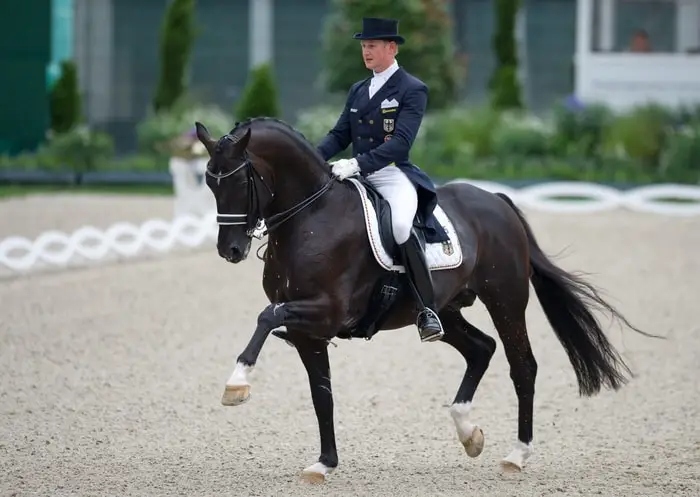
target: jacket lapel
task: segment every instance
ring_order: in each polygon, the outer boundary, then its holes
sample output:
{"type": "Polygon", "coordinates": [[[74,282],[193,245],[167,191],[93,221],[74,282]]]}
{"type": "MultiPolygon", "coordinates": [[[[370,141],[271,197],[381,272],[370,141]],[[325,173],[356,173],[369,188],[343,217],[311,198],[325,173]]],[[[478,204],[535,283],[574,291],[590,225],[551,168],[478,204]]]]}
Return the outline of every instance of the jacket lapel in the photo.
{"type": "Polygon", "coordinates": [[[357,116],[361,115],[361,114],[367,106],[369,101],[369,89],[370,79],[367,79],[359,88],[355,95],[352,103],[351,108],[356,110],[351,115],[357,116]]]}
{"type": "Polygon", "coordinates": [[[380,106],[381,102],[386,98],[397,92],[397,89],[404,75],[404,70],[400,67],[386,82],[375,94],[370,100],[369,97],[369,80],[362,90],[364,100],[362,102],[361,106],[358,104],[358,115],[363,115],[373,108],[380,106]]]}

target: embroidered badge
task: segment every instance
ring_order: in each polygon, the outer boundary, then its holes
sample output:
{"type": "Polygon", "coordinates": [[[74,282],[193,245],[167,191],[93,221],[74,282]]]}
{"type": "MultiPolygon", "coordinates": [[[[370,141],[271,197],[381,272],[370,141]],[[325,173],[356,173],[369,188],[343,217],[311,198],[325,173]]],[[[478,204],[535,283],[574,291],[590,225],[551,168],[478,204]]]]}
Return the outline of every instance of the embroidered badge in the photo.
{"type": "Polygon", "coordinates": [[[393,138],[392,135],[386,135],[384,139],[385,142],[387,142],[393,138]]]}
{"type": "Polygon", "coordinates": [[[395,119],[384,119],[383,122],[383,128],[385,132],[390,133],[394,130],[394,127],[395,119]]]}
{"type": "Polygon", "coordinates": [[[443,252],[445,255],[450,256],[454,253],[454,249],[452,244],[451,241],[444,241],[446,242],[442,242],[442,246],[443,252]]]}

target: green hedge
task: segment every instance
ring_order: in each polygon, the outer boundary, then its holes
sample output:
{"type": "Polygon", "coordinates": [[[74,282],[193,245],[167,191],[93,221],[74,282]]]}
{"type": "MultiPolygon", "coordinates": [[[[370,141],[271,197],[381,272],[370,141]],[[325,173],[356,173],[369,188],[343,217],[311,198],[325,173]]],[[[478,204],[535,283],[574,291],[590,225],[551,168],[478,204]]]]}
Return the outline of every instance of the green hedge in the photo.
{"type": "Polygon", "coordinates": [[[280,115],[278,91],[271,64],[262,64],[253,68],[250,72],[241,96],[235,108],[235,112],[236,120],[240,122],[259,116],[276,117],[280,115]]]}
{"type": "Polygon", "coordinates": [[[65,133],[82,122],[81,99],[78,78],[78,71],[76,63],[71,60],[65,60],[60,63],[61,71],[60,76],[51,88],[49,92],[49,104],[50,129],[55,134],[65,133]]]}
{"type": "Polygon", "coordinates": [[[161,29],[159,53],[159,75],[156,90],[153,99],[153,110],[157,112],[169,109],[177,103],[187,92],[188,71],[194,43],[197,35],[197,29],[195,19],[196,4],[195,0],[174,0],[168,5],[161,29]]]}
{"type": "Polygon", "coordinates": [[[515,38],[517,17],[520,6],[520,0],[495,0],[495,22],[492,46],[496,62],[489,84],[491,104],[494,108],[503,109],[518,109],[523,107],[521,95],[522,91],[518,77],[518,71],[517,42],[515,38]]]}
{"type": "MultiPolygon", "coordinates": [[[[458,177],[499,180],[530,179],[556,179],[636,183],[663,182],[700,183],[700,109],[671,110],[652,105],[639,107],[617,115],[602,105],[591,105],[575,110],[560,104],[544,117],[536,117],[524,112],[504,111],[500,112],[488,107],[458,107],[426,116],[410,155],[414,162],[435,177],[450,178],[458,177]]],[[[297,122],[298,128],[314,143],[318,143],[337,118],[339,108],[320,107],[302,112],[297,122]]]]}
{"type": "Polygon", "coordinates": [[[204,122],[214,136],[222,136],[233,128],[233,116],[214,105],[203,105],[193,102],[188,98],[182,96],[170,109],[148,114],[137,126],[139,154],[166,159],[172,155],[185,156],[193,155],[192,147],[200,144],[194,132],[194,125],[196,121],[204,122]]]}
{"type": "MultiPolygon", "coordinates": [[[[542,118],[519,111],[497,111],[487,107],[455,107],[449,110],[430,113],[425,119],[412,150],[412,160],[438,180],[458,177],[496,180],[527,180],[556,179],[630,183],[676,182],[694,184],[700,183],[700,109],[671,110],[652,105],[640,107],[619,115],[598,104],[573,109],[560,104],[542,118]]],[[[188,155],[197,142],[192,132],[192,124],[197,120],[205,123],[218,137],[232,128],[235,117],[216,107],[184,104],[148,117],[138,126],[140,150],[132,157],[114,158],[111,138],[107,135],[80,127],[53,139],[35,153],[11,157],[0,157],[0,169],[26,169],[56,171],[167,171],[169,154],[188,155]]],[[[316,145],[335,123],[342,107],[327,105],[308,109],[300,114],[293,124],[316,145]]],[[[350,157],[349,149],[338,157],[350,157]]]]}

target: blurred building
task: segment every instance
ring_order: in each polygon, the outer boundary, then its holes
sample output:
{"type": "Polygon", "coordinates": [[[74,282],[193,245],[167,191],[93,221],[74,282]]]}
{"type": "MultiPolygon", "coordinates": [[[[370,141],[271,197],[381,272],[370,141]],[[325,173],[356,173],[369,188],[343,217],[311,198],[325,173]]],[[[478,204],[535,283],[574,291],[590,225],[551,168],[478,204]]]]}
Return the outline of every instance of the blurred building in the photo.
{"type": "Polygon", "coordinates": [[[18,2],[0,1],[0,153],[14,152],[27,148],[31,149],[44,138],[49,121],[48,114],[47,78],[52,56],[51,24],[52,16],[51,0],[23,0],[18,2]]]}
{"type": "MultiPolygon", "coordinates": [[[[248,68],[258,60],[271,57],[278,81],[283,117],[292,121],[299,110],[322,102],[327,97],[318,85],[322,20],[330,5],[329,0],[254,0],[246,1],[216,0],[198,0],[197,17],[202,29],[194,51],[191,78],[192,86],[200,97],[230,109],[245,83],[248,68]],[[266,19],[266,8],[272,14],[266,19]]],[[[91,122],[107,128],[114,134],[121,148],[131,148],[134,143],[134,124],[142,116],[150,102],[157,79],[157,57],[159,30],[167,0],[75,0],[75,53],[80,69],[88,112],[91,122]]],[[[572,68],[575,45],[575,0],[528,0],[519,38],[529,41],[524,46],[523,60],[528,102],[535,108],[545,107],[554,99],[570,92],[573,87],[572,68]]],[[[488,81],[493,66],[491,41],[494,13],[492,0],[454,0],[453,5],[457,48],[468,56],[469,76],[464,96],[476,102],[486,99],[488,81]]]]}
{"type": "Polygon", "coordinates": [[[579,99],[602,102],[618,110],[624,110],[650,101],[672,107],[687,104],[700,104],[700,0],[577,0],[577,25],[575,93],[579,99]]]}
{"type": "MultiPolygon", "coordinates": [[[[58,57],[73,56],[78,65],[86,117],[91,124],[112,133],[121,152],[133,151],[136,143],[135,126],[148,110],[157,82],[160,29],[168,0],[23,0],[19,2],[3,2],[0,11],[0,59],[3,65],[0,137],[18,137],[12,121],[21,118],[29,123],[22,133],[23,144],[42,133],[47,121],[45,87],[58,57]]],[[[245,83],[249,67],[259,61],[272,59],[278,83],[284,118],[291,121],[304,108],[323,102],[328,97],[318,83],[322,21],[331,1],[325,0],[197,0],[197,21],[201,30],[194,49],[190,78],[192,89],[199,98],[231,110],[245,83]]],[[[523,6],[517,29],[525,102],[537,112],[574,91],[577,35],[577,0],[521,0],[523,6]]],[[[678,35],[700,27],[700,18],[688,18],[686,3],[699,0],[596,0],[596,9],[589,19],[590,32],[604,34],[585,41],[592,51],[627,52],[632,35],[641,29],[648,35],[653,51],[670,53],[687,50],[688,35],[678,35]],[[613,9],[615,15],[600,15],[613,9]]],[[[455,23],[456,47],[468,60],[468,76],[462,96],[475,104],[487,99],[487,84],[494,64],[491,46],[494,21],[494,0],[451,0],[455,23]]]]}

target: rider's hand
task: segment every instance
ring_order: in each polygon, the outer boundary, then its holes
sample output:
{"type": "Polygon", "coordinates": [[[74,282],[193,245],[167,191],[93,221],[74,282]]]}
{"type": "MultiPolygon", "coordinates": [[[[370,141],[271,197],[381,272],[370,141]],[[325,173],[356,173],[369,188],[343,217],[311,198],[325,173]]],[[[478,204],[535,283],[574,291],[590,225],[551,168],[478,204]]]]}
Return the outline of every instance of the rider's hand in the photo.
{"type": "Polygon", "coordinates": [[[360,168],[356,159],[352,158],[353,159],[340,159],[336,161],[330,163],[332,167],[332,171],[333,175],[337,177],[341,181],[360,172],[360,168]]]}

